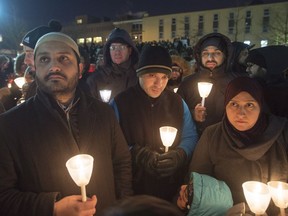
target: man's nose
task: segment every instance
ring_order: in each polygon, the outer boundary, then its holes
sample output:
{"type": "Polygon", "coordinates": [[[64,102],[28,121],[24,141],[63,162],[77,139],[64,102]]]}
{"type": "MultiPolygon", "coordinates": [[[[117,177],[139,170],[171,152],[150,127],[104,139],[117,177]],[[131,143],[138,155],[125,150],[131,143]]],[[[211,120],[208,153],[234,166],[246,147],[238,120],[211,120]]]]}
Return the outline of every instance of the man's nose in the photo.
{"type": "Polygon", "coordinates": [[[49,71],[60,71],[61,69],[59,65],[59,62],[57,60],[53,59],[52,59],[50,63],[49,71]]]}

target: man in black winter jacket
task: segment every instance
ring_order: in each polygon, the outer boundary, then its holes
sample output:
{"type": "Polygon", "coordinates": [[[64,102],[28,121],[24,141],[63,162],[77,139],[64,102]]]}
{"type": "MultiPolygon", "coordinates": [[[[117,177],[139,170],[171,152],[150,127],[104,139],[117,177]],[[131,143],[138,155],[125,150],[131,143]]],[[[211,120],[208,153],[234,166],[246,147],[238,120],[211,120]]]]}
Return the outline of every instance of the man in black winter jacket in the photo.
{"type": "Polygon", "coordinates": [[[184,100],[187,104],[191,112],[193,119],[196,121],[199,134],[201,134],[206,127],[217,122],[221,121],[224,113],[224,92],[229,81],[236,77],[236,73],[231,72],[231,60],[233,52],[233,48],[230,39],[224,35],[219,33],[212,33],[202,37],[194,47],[194,52],[197,68],[197,72],[185,78],[179,87],[177,92],[184,100]],[[209,95],[205,100],[205,106],[201,106],[201,98],[198,91],[198,81],[206,82],[210,82],[213,84],[212,89],[209,95]]]}
{"type": "Polygon", "coordinates": [[[11,216],[39,216],[68,215],[95,215],[97,205],[97,214],[107,207],[116,200],[132,194],[131,177],[131,157],[123,134],[112,109],[106,104],[86,95],[78,88],[78,84],[83,66],[80,62],[80,56],[77,44],[67,35],[56,32],[46,34],[38,40],[34,50],[36,73],[36,80],[38,87],[36,95],[18,106],[0,115],[0,215],[11,216]],[[81,202],[80,188],[72,180],[65,165],[68,159],[79,154],[90,154],[94,159],[93,170],[91,178],[87,188],[88,197],[86,202],[81,202]]]}

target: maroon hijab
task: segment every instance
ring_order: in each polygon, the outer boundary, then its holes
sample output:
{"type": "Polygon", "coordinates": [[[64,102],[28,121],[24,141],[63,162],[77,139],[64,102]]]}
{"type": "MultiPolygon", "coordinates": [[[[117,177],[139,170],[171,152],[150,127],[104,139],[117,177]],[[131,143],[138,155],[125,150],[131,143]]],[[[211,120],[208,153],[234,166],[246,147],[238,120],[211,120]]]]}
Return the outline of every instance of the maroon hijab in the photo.
{"type": "Polygon", "coordinates": [[[261,86],[255,79],[248,77],[238,77],[231,81],[228,85],[226,89],[224,103],[224,107],[228,104],[231,99],[241,92],[244,91],[250,94],[258,103],[260,107],[260,113],[257,121],[254,126],[250,129],[245,131],[240,131],[235,128],[229,121],[226,114],[224,116],[224,125],[228,132],[241,141],[242,145],[237,147],[241,148],[246,146],[253,145],[259,139],[266,128],[268,124],[268,120],[267,116],[263,110],[264,104],[264,98],[263,91],[261,86]]]}

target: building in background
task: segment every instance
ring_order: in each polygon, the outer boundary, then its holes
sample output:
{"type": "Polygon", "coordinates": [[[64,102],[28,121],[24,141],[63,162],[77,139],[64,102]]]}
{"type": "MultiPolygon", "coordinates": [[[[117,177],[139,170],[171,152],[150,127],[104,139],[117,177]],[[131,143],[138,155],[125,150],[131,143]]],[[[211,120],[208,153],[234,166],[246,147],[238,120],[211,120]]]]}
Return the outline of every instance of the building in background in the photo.
{"type": "MultiPolygon", "coordinates": [[[[249,44],[255,44],[255,47],[261,47],[269,45],[288,45],[288,2],[282,1],[277,3],[267,4],[260,3],[255,0],[247,6],[234,7],[219,9],[195,11],[192,3],[190,12],[169,14],[155,15],[151,16],[146,12],[129,13],[119,16],[114,21],[107,17],[99,18],[86,15],[77,16],[71,24],[63,25],[62,32],[66,33],[76,40],[79,45],[91,45],[92,43],[102,45],[106,42],[108,35],[114,27],[124,28],[131,36],[135,42],[162,41],[162,40],[169,41],[180,40],[185,44],[193,46],[203,35],[213,32],[218,32],[226,35],[233,41],[240,41],[249,44]]],[[[23,49],[19,46],[19,42],[27,30],[25,30],[25,23],[22,24],[16,23],[15,24],[7,26],[0,33],[0,54],[7,54],[15,57],[23,49]]]]}
{"type": "Polygon", "coordinates": [[[63,31],[73,37],[79,44],[90,43],[105,43],[107,37],[111,30],[116,27],[122,28],[129,32],[135,42],[159,41],[163,40],[172,41],[175,39],[189,39],[191,45],[197,42],[198,39],[204,35],[213,32],[218,32],[227,35],[233,41],[241,41],[250,44],[255,44],[255,47],[261,47],[269,45],[288,44],[288,2],[281,2],[270,4],[259,4],[221,9],[197,11],[181,13],[151,16],[146,12],[132,13],[121,16],[115,21],[107,19],[102,20],[92,19],[87,16],[82,16],[76,17],[75,24],[63,27],[63,31]]]}
{"type": "Polygon", "coordinates": [[[254,44],[258,47],[261,47],[274,44],[284,44],[288,45],[288,2],[281,2],[283,3],[261,4],[230,8],[182,13],[164,15],[147,17],[143,18],[142,25],[143,30],[142,35],[143,41],[162,40],[167,40],[171,41],[177,38],[189,38],[192,45],[201,37],[206,34],[213,32],[218,32],[226,35],[233,41],[241,41],[250,44],[254,44]]]}
{"type": "Polygon", "coordinates": [[[108,36],[112,29],[118,27],[124,29],[129,32],[131,36],[135,42],[142,42],[142,18],[149,15],[145,12],[139,12],[133,14],[131,13],[125,14],[120,17],[117,17],[117,21],[113,21],[107,18],[100,19],[95,17],[87,16],[88,15],[77,16],[74,23],[70,25],[64,26],[63,27],[62,31],[70,36],[77,41],[78,44],[81,45],[85,43],[88,45],[92,43],[99,44],[104,44],[108,36]]]}

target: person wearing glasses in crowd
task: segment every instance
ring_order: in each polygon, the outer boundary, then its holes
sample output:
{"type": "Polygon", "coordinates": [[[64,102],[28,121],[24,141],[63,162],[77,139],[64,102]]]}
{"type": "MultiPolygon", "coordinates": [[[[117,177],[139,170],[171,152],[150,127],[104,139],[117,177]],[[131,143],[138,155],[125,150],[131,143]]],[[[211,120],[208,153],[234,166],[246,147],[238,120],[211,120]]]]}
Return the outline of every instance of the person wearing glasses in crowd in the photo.
{"type": "Polygon", "coordinates": [[[90,92],[93,97],[100,99],[100,95],[99,91],[104,89],[111,90],[111,98],[113,98],[119,93],[136,84],[138,80],[136,74],[136,66],[138,62],[139,54],[137,49],[128,32],[123,29],[115,28],[109,35],[106,43],[103,48],[103,57],[104,63],[96,68],[96,71],[87,79],[87,83],[90,89],[90,92]]]}
{"type": "Polygon", "coordinates": [[[172,63],[172,70],[171,75],[169,79],[167,84],[167,88],[176,92],[183,79],[185,77],[191,74],[192,74],[192,68],[188,61],[187,61],[182,57],[178,55],[171,55],[172,63]]]}
{"type": "Polygon", "coordinates": [[[197,125],[198,133],[201,134],[206,127],[217,122],[221,121],[224,111],[224,92],[227,85],[236,75],[232,71],[230,67],[231,65],[231,60],[233,52],[233,48],[230,39],[224,35],[219,33],[211,33],[201,38],[195,46],[194,49],[194,53],[197,66],[197,72],[189,76],[183,80],[178,89],[177,93],[182,96],[182,97],[187,104],[197,125]],[[201,98],[198,92],[198,82],[212,82],[213,84],[211,92],[205,100],[205,106],[200,106],[201,98]]]}

